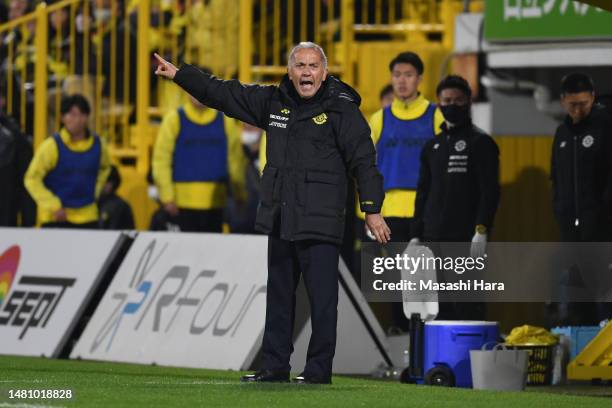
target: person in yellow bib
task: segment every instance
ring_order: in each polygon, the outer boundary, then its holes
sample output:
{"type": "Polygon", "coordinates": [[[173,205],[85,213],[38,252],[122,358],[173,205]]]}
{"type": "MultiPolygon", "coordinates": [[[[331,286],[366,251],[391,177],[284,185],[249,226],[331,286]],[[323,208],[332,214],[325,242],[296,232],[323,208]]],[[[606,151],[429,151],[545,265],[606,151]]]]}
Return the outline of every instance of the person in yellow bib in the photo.
{"type": "Polygon", "coordinates": [[[220,112],[205,106],[192,97],[187,103],[177,110],[169,112],[163,119],[157,138],[153,154],[153,176],[163,207],[179,227],[181,231],[202,232],[222,232],[223,212],[227,202],[229,192],[237,203],[244,203],[246,197],[245,182],[246,158],[242,149],[239,123],[220,112]]]}
{"type": "Polygon", "coordinates": [[[83,95],[75,94],[63,98],[61,103],[62,127],[60,131],[44,141],[36,152],[26,173],[24,182],[27,189],[37,204],[39,224],[43,227],[80,228],[98,228],[98,209],[96,201],[110,171],[110,160],[106,145],[99,136],[91,132],[87,126],[90,113],[90,105],[83,95]]]}
{"type": "MultiPolygon", "coordinates": [[[[440,126],[445,122],[443,116],[437,107],[420,93],[418,88],[423,79],[424,65],[420,57],[414,52],[402,52],[390,62],[391,81],[394,97],[391,105],[383,108],[373,114],[370,120],[371,134],[377,153],[377,165],[384,178],[385,200],[382,209],[382,214],[393,232],[393,241],[401,242],[410,240],[410,223],[413,215],[419,169],[419,159],[422,146],[430,139],[441,132],[440,126]]],[[[363,220],[363,213],[358,212],[359,218],[363,220]]]]}
{"type": "MultiPolygon", "coordinates": [[[[377,153],[377,166],[384,179],[385,198],[381,213],[392,231],[392,242],[408,242],[410,238],[411,225],[414,209],[419,171],[421,149],[425,143],[441,132],[440,126],[444,123],[444,117],[436,105],[426,99],[418,90],[423,79],[424,65],[419,55],[413,52],[401,52],[390,62],[391,84],[394,96],[390,106],[384,107],[373,114],[370,120],[371,134],[377,153]]],[[[409,322],[404,315],[401,303],[393,303],[392,308],[393,325],[403,330],[408,330],[409,322]]],[[[357,232],[362,231],[362,242],[373,242],[368,235],[362,221],[358,221],[357,232]]],[[[363,220],[363,213],[358,211],[359,219],[363,220]]]]}

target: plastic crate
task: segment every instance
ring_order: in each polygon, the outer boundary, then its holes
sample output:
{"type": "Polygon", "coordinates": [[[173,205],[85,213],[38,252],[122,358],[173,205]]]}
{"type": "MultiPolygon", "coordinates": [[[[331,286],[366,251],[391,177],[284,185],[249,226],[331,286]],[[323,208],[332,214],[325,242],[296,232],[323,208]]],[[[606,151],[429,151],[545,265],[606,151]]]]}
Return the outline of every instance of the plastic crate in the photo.
{"type": "Polygon", "coordinates": [[[570,360],[573,360],[600,331],[602,329],[598,326],[568,326],[564,327],[556,327],[551,330],[552,333],[567,336],[570,340],[570,346],[569,350],[570,354],[570,360]]]}
{"type": "Polygon", "coordinates": [[[515,347],[520,350],[528,350],[528,372],[527,385],[552,385],[554,348],[555,349],[556,345],[509,345],[509,347],[515,347]]]}

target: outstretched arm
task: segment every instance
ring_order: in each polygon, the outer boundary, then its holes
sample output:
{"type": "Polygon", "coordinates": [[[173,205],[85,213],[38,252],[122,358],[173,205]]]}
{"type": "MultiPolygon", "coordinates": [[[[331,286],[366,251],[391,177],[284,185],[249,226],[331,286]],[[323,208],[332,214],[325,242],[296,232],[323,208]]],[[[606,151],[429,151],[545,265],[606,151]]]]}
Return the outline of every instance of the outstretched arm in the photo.
{"type": "Polygon", "coordinates": [[[171,79],[191,95],[207,106],[223,112],[229,116],[263,129],[267,129],[270,99],[277,88],[273,86],[245,85],[236,80],[222,80],[203,72],[193,65],[185,64],[179,69],[170,62],[155,54],[158,64],[155,74],[164,78],[171,79]]]}

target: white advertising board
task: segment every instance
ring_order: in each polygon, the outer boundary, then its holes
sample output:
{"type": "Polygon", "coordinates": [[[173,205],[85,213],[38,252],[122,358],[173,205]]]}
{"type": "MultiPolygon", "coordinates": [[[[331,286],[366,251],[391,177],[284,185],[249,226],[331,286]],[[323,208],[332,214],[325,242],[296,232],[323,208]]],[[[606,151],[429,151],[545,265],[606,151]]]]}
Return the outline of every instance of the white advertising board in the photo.
{"type": "Polygon", "coordinates": [[[59,354],[97,286],[103,272],[112,258],[121,236],[119,232],[80,230],[44,230],[20,228],[0,228],[0,354],[55,357],[59,354]]]}
{"type": "Polygon", "coordinates": [[[153,233],[145,232],[138,235],[70,357],[75,358],[173,366],[239,370],[248,369],[260,348],[265,317],[267,266],[267,236],[173,233],[153,233]]]}

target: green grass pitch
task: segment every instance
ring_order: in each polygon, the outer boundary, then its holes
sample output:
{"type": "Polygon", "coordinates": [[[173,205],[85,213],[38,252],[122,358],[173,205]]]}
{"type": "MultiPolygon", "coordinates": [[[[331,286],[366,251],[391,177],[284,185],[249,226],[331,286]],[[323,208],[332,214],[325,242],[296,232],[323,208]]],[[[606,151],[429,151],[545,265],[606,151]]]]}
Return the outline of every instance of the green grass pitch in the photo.
{"type": "Polygon", "coordinates": [[[334,376],[332,386],[318,386],[287,384],[240,384],[238,372],[191,369],[109,363],[0,356],[0,407],[31,407],[54,406],[79,407],[236,407],[244,408],[271,407],[444,407],[472,408],[477,407],[529,407],[580,408],[612,407],[612,398],[590,397],[538,392],[537,389],[520,393],[480,391],[399,384],[395,382],[334,376]],[[75,394],[74,400],[8,400],[8,389],[71,389],[75,394]]]}

